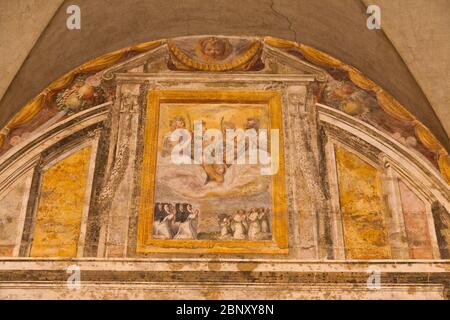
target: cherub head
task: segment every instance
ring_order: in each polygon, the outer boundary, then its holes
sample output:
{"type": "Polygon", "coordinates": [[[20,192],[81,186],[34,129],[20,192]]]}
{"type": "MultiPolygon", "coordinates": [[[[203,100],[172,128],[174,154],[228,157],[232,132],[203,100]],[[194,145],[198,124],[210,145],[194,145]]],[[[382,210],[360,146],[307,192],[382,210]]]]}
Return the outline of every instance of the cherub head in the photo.
{"type": "Polygon", "coordinates": [[[209,59],[216,60],[222,60],[229,56],[231,52],[231,45],[228,40],[215,37],[210,37],[203,39],[199,40],[198,45],[199,50],[202,56],[209,59]]]}
{"type": "Polygon", "coordinates": [[[172,129],[173,130],[179,129],[183,129],[186,127],[186,123],[183,117],[179,116],[175,116],[170,122],[170,126],[172,129]]]}
{"type": "Polygon", "coordinates": [[[332,93],[333,96],[342,99],[344,99],[350,96],[355,90],[353,84],[352,84],[348,82],[341,82],[340,84],[339,82],[335,89],[332,93]]]}

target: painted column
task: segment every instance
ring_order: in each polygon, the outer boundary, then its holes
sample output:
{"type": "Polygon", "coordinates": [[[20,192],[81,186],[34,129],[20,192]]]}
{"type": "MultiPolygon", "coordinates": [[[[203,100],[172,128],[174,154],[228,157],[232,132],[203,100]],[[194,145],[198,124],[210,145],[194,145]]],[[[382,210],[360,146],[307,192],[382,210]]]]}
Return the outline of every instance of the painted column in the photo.
{"type": "Polygon", "coordinates": [[[111,170],[107,176],[107,185],[104,190],[105,194],[105,199],[110,199],[110,207],[104,232],[105,242],[105,247],[99,250],[104,252],[105,257],[123,257],[127,255],[128,237],[130,215],[134,201],[135,173],[135,162],[139,124],[139,108],[138,99],[140,92],[140,85],[123,83],[120,89],[120,100],[116,106],[116,134],[112,133],[112,139],[116,139],[114,159],[111,170]]]}
{"type": "Polygon", "coordinates": [[[324,259],[328,258],[324,220],[318,217],[328,211],[320,179],[319,163],[320,159],[317,140],[318,140],[313,97],[309,93],[306,85],[291,85],[286,90],[286,96],[285,100],[286,108],[285,112],[286,138],[287,170],[288,189],[291,203],[290,214],[294,225],[299,228],[293,233],[296,235],[294,252],[298,259],[324,259]]]}

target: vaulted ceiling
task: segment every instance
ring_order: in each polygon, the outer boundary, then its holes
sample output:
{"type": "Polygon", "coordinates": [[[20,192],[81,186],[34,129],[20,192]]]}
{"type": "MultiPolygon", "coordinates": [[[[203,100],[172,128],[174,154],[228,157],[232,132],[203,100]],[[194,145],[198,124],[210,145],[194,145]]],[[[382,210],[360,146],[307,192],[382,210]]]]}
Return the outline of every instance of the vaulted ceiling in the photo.
{"type": "Polygon", "coordinates": [[[298,41],[326,52],[359,69],[393,95],[418,118],[431,129],[436,136],[449,150],[450,116],[450,21],[450,2],[446,0],[324,0],[319,1],[303,0],[207,0],[126,0],[77,0],[82,16],[82,29],[69,31],[66,27],[66,8],[75,1],[51,0],[1,0],[0,5],[0,120],[0,128],[29,100],[39,93],[53,80],[84,62],[102,54],[138,43],[155,39],[198,34],[243,35],[269,35],[298,41]],[[381,7],[382,19],[382,30],[369,30],[366,26],[366,6],[370,4],[377,4],[381,7]]]}

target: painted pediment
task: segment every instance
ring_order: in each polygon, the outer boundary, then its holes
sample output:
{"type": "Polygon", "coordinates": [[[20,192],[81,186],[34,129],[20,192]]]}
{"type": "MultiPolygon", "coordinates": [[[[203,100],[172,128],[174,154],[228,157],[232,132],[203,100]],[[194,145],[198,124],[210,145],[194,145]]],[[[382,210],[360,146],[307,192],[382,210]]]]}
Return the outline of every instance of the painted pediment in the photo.
{"type": "Polygon", "coordinates": [[[149,51],[131,58],[107,69],[104,74],[104,78],[111,79],[115,73],[159,73],[190,72],[237,73],[307,75],[318,81],[323,81],[327,79],[327,75],[325,71],[301,59],[269,45],[259,38],[233,38],[204,36],[200,37],[179,38],[166,40],[161,46],[149,51]]]}

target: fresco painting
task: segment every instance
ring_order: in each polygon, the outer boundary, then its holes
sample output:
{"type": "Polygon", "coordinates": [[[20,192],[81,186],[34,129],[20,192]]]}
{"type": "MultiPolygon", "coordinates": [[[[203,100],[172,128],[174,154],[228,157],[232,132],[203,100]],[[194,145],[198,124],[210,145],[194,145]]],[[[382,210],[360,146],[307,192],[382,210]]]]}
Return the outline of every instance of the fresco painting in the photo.
{"type": "MultiPolygon", "coordinates": [[[[203,122],[203,130],[212,129],[220,129],[225,137],[227,129],[267,129],[269,117],[267,107],[263,105],[227,105],[219,104],[185,105],[161,104],[159,120],[159,134],[155,190],[154,237],[174,239],[206,239],[241,240],[245,239],[256,240],[271,239],[270,225],[271,221],[271,177],[260,175],[260,164],[227,164],[224,158],[223,164],[174,164],[171,159],[171,153],[174,143],[170,141],[170,135],[176,128],[186,128],[193,133],[193,121],[197,120],[203,122]],[[189,224],[187,233],[184,224],[189,224]]],[[[202,147],[206,148],[212,141],[205,140],[202,147]]]]}
{"type": "MultiPolygon", "coordinates": [[[[268,37],[205,36],[158,40],[119,50],[92,60],[58,79],[25,107],[0,133],[0,254],[3,265],[17,271],[25,259],[31,271],[14,273],[19,282],[46,281],[39,276],[72,263],[82,264],[90,271],[82,274],[92,285],[92,295],[110,295],[101,291],[104,284],[112,285],[126,296],[136,293],[142,297],[173,297],[181,294],[177,290],[203,297],[234,298],[229,292],[259,291],[260,297],[309,297],[317,293],[324,297],[373,296],[448,295],[448,272],[427,272],[431,270],[444,270],[449,257],[450,229],[448,171],[448,155],[430,131],[378,86],[355,69],[324,53],[299,43],[268,37]],[[271,160],[277,159],[277,170],[271,174],[261,174],[268,165],[250,161],[249,151],[264,147],[271,160]],[[368,265],[381,267],[383,274],[382,291],[366,290],[368,265]],[[226,149],[227,134],[238,130],[255,132],[255,139],[245,134],[240,146],[237,137],[232,138],[233,148],[226,149]],[[260,133],[278,131],[277,139],[259,140],[260,133]],[[244,163],[227,162],[230,151],[232,160],[245,153],[244,163]],[[205,149],[219,162],[208,164],[205,149]],[[179,135],[175,132],[186,132],[191,140],[179,135]],[[219,153],[214,145],[221,145],[225,152],[219,153]],[[211,286],[205,289],[202,285],[206,280],[211,286]]],[[[49,282],[48,292],[68,292],[59,283],[49,282]]],[[[89,297],[90,289],[79,295],[89,297]]]]}

